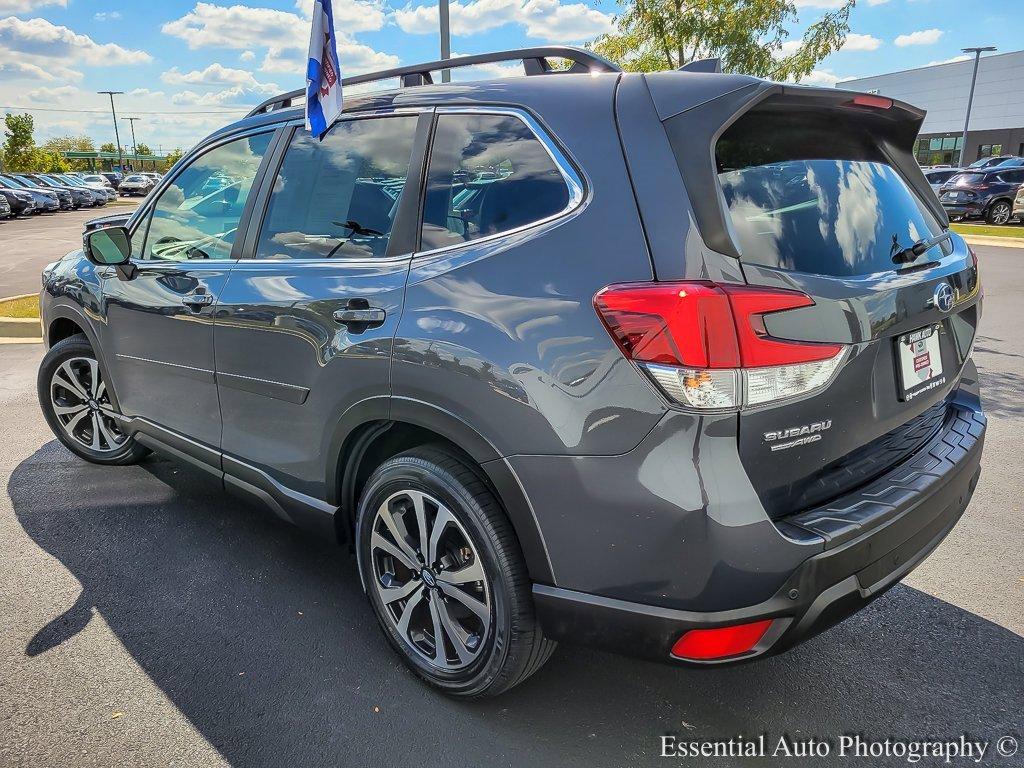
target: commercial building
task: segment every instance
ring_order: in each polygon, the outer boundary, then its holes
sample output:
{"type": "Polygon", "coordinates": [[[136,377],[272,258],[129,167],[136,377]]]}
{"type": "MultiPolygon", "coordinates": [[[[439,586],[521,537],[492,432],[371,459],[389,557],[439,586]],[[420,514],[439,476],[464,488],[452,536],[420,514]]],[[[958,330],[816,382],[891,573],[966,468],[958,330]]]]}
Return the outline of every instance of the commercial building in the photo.
{"type": "MultiPolygon", "coordinates": [[[[916,148],[917,159],[922,165],[959,164],[964,124],[974,63],[973,59],[839,82],[836,87],[883,95],[910,103],[928,111],[916,148]]],[[[965,156],[967,164],[983,157],[1004,154],[1024,155],[1024,50],[984,56],[980,59],[965,156]]]]}

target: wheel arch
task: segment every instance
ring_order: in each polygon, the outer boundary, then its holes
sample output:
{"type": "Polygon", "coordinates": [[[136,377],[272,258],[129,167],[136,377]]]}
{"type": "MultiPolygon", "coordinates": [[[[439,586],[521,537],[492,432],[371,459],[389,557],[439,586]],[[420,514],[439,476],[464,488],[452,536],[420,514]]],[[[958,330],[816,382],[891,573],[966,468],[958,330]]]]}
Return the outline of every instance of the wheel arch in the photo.
{"type": "Polygon", "coordinates": [[[47,350],[62,340],[78,333],[85,335],[95,355],[108,386],[112,402],[119,407],[117,396],[117,385],[111,376],[110,369],[106,362],[104,353],[92,324],[84,314],[75,307],[65,304],[52,304],[46,311],[44,331],[44,342],[47,350]]]}
{"type": "Polygon", "coordinates": [[[340,507],[334,520],[339,541],[351,543],[359,494],[372,471],[389,457],[422,445],[432,444],[443,446],[459,457],[478,474],[498,500],[516,532],[531,578],[535,581],[554,584],[553,571],[543,539],[528,499],[512,469],[490,442],[457,416],[425,402],[403,398],[375,398],[356,405],[345,414],[331,444],[327,469],[335,474],[328,478],[329,502],[340,507]]]}

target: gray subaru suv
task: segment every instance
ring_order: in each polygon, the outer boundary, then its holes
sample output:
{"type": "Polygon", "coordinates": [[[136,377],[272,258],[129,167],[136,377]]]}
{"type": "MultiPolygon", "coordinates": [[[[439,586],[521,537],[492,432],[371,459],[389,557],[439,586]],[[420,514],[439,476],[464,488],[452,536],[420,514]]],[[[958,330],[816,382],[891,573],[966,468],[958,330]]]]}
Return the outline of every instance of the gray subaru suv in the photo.
{"type": "Polygon", "coordinates": [[[38,375],[39,402],[56,437],[82,459],[103,464],[132,464],[153,450],[201,467],[226,489],[260,501],[287,521],[350,548],[384,636],[417,675],[447,693],[467,697],[500,694],[541,668],[560,640],[683,665],[718,665],[780,652],[847,617],[901,579],[938,545],[963,514],[978,480],[985,423],[972,351],[982,307],[977,258],[949,224],[912,155],[923,112],[877,95],[787,85],[697,68],[630,75],[588,51],[550,46],[434,62],[349,78],[345,85],[398,78],[398,89],[354,96],[322,142],[304,130],[299,91],[272,99],[190,150],[129,218],[108,217],[87,229],[83,249],[46,268],[41,303],[47,352],[38,375]],[[438,70],[521,59],[526,77],[434,84],[438,70]]]}

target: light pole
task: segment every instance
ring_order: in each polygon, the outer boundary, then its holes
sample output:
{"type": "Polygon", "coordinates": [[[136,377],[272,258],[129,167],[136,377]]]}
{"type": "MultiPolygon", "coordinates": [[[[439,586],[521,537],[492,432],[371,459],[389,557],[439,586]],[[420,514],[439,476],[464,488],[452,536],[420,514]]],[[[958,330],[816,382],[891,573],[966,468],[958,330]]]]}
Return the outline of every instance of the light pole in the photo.
{"type": "Polygon", "coordinates": [[[100,91],[99,94],[109,94],[114,124],[116,144],[118,148],[119,164],[120,169],[123,171],[123,154],[120,142],[113,96],[116,95],[121,95],[125,92],[115,91],[100,91]]]}
{"type": "Polygon", "coordinates": [[[990,52],[998,49],[994,46],[989,46],[985,47],[962,48],[963,53],[974,53],[975,55],[972,78],[967,106],[962,142],[960,161],[960,167],[966,167],[967,163],[965,159],[966,155],[968,130],[980,58],[982,52],[990,52]]]}
{"type": "Polygon", "coordinates": [[[133,142],[133,153],[137,161],[138,159],[138,149],[135,135],[134,126],[134,122],[142,119],[138,117],[129,117],[125,118],[122,118],[130,122],[132,138],[133,142]]]}
{"type": "MultiPolygon", "coordinates": [[[[441,58],[445,60],[451,58],[450,41],[449,0],[439,0],[440,38],[441,58]]],[[[450,82],[451,76],[451,71],[445,68],[442,72],[442,82],[446,83],[450,82]]]]}

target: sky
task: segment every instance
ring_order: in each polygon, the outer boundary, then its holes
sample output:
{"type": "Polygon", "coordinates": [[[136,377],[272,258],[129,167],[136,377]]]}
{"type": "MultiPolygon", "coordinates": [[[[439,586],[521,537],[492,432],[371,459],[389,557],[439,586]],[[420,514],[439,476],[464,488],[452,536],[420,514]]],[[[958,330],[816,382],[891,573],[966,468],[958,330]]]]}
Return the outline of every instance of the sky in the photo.
{"type": "MultiPolygon", "coordinates": [[[[90,135],[98,144],[114,140],[108,97],[95,94],[99,90],[125,91],[116,101],[119,118],[136,116],[136,138],[156,151],[190,147],[213,130],[244,115],[246,108],[276,93],[303,87],[311,0],[0,0],[0,112],[30,111],[35,117],[37,143],[61,134],[90,135]]],[[[805,83],[833,86],[837,80],[873,75],[954,60],[965,46],[996,45],[1003,53],[1022,48],[1020,0],[990,0],[975,4],[959,0],[859,0],[851,16],[851,32],[843,49],[821,62],[805,83]]],[[[451,0],[452,54],[461,55],[547,43],[582,44],[613,28],[616,0],[451,0]]],[[[439,58],[436,0],[333,0],[343,75],[439,58]]],[[[844,0],[793,0],[800,14],[789,39],[795,44],[804,28],[844,0]]],[[[122,144],[131,146],[130,123],[119,119],[122,144]]],[[[491,75],[509,72],[493,65],[491,75]]]]}

